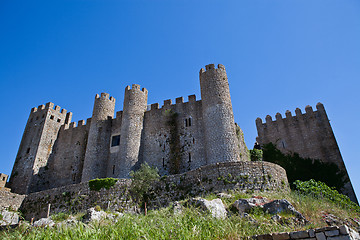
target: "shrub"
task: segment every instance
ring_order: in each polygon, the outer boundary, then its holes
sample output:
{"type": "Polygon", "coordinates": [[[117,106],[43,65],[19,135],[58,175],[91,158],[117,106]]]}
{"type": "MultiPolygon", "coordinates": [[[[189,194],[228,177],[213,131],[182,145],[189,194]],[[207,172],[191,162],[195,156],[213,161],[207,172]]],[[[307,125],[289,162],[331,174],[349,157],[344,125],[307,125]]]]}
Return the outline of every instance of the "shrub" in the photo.
{"type": "Polygon", "coordinates": [[[263,151],[259,149],[252,149],[254,150],[250,150],[250,160],[253,161],[262,161],[263,155],[263,151]]]}
{"type": "Polygon", "coordinates": [[[101,179],[94,179],[89,181],[89,186],[90,190],[93,190],[98,191],[102,188],[104,188],[108,189],[113,186],[114,186],[118,179],[112,178],[105,178],[101,179]]]}
{"type": "MultiPolygon", "coordinates": [[[[300,157],[299,154],[295,153],[291,155],[286,155],[276,148],[276,146],[272,143],[263,145],[263,160],[265,161],[274,163],[279,165],[285,169],[290,184],[297,180],[306,181],[313,179],[317,181],[321,181],[325,183],[330,187],[334,187],[338,190],[340,190],[348,180],[344,179],[345,172],[339,169],[337,165],[333,163],[325,163],[317,159],[305,158],[300,157]],[[332,176],[331,178],[328,176],[332,176]]],[[[291,184],[291,188],[295,187],[291,184]]]]}
{"type": "Polygon", "coordinates": [[[318,198],[325,198],[345,208],[350,209],[359,213],[360,213],[360,207],[349,199],[349,197],[339,193],[335,188],[331,188],[324,183],[320,181],[316,181],[312,179],[308,181],[304,181],[296,180],[293,184],[294,186],[296,191],[303,194],[311,195],[318,198]]]}

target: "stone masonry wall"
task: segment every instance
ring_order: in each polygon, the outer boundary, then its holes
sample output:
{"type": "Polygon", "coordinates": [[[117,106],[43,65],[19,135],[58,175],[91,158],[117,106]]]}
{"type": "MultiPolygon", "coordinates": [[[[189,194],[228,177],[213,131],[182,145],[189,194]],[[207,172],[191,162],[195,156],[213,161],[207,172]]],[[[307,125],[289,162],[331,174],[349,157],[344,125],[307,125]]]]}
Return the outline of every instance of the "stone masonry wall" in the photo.
{"type": "Polygon", "coordinates": [[[260,118],[256,119],[256,123],[258,134],[257,140],[261,146],[262,145],[272,142],[279,150],[286,154],[298,153],[301,157],[306,158],[318,159],[324,162],[334,163],[342,170],[346,173],[345,180],[348,181],[342,190],[342,193],[348,195],[352,201],[357,202],[356,196],[347,173],[341,154],[324,108],[323,104],[319,103],[316,105],[317,111],[313,111],[312,107],[308,106],[305,109],[306,113],[302,114],[298,107],[295,111],[297,116],[292,116],[291,111],[286,111],[286,117],[282,118],[281,114],[277,112],[275,121],[272,120],[271,116],[267,115],[265,124],[260,118]]]}
{"type": "MultiPolygon", "coordinates": [[[[173,201],[180,200],[190,197],[199,196],[212,192],[220,192],[232,189],[238,189],[244,191],[288,191],[289,187],[284,169],[275,164],[264,162],[235,162],[233,163],[220,163],[212,165],[208,165],[186,173],[164,177],[154,187],[155,191],[155,195],[151,197],[150,207],[156,208],[166,206],[173,201]]],[[[62,212],[81,212],[91,207],[98,205],[103,209],[109,209],[115,211],[135,211],[135,204],[132,202],[129,187],[131,183],[131,179],[121,179],[111,188],[107,190],[93,191],[89,189],[88,182],[70,185],[30,194],[26,197],[22,204],[20,209],[24,215],[25,219],[38,218],[45,217],[48,209],[48,204],[51,204],[51,214],[62,212]]]]}
{"type": "Polygon", "coordinates": [[[293,239],[302,240],[359,240],[360,238],[359,233],[348,227],[344,225],[345,226],[335,226],[313,229],[304,231],[290,232],[276,233],[263,235],[259,235],[251,237],[250,239],[263,240],[288,240],[293,239]]]}
{"type": "Polygon", "coordinates": [[[7,209],[11,208],[9,209],[16,211],[17,211],[21,205],[26,195],[21,195],[9,192],[10,191],[0,191],[0,210],[7,209]]]}

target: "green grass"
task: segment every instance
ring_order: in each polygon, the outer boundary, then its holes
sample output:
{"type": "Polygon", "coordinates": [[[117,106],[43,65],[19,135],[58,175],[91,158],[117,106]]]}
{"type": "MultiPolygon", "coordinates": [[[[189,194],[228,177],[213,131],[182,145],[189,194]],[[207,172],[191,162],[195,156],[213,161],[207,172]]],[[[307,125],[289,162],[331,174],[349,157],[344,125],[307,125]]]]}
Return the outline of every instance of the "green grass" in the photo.
{"type": "MultiPolygon", "coordinates": [[[[336,204],[330,201],[317,199],[310,195],[305,195],[294,192],[288,193],[271,194],[267,193],[246,194],[238,192],[229,192],[234,196],[230,199],[222,199],[228,208],[238,198],[248,198],[254,195],[267,197],[269,200],[286,198],[312,223],[305,226],[291,224],[287,225],[282,225],[271,220],[271,215],[263,213],[257,209],[249,213],[250,217],[257,221],[252,223],[236,214],[232,213],[226,220],[212,218],[211,215],[192,208],[185,208],[182,214],[174,215],[171,207],[149,211],[147,216],[126,214],[118,219],[118,223],[113,223],[106,220],[88,225],[81,223],[68,227],[63,226],[50,229],[46,228],[29,228],[24,225],[16,229],[0,232],[0,239],[243,239],[247,236],[277,232],[301,230],[326,226],[326,224],[321,217],[321,210],[345,219],[360,218],[357,213],[347,210],[336,204]]],[[[284,219],[294,217],[290,214],[280,214],[284,219]]],[[[63,219],[67,214],[61,214],[58,218],[63,219]]],[[[208,199],[212,199],[216,196],[212,194],[208,199]]]]}

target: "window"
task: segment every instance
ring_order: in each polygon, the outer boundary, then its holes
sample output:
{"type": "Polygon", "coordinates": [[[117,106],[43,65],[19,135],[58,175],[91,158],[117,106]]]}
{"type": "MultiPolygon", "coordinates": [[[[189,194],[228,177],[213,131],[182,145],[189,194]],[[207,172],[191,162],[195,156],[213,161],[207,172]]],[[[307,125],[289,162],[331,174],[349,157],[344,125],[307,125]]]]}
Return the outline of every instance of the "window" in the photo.
{"type": "Polygon", "coordinates": [[[30,148],[28,148],[26,152],[28,154],[30,152],[30,148]]]}
{"type": "Polygon", "coordinates": [[[192,118],[191,117],[186,119],[185,120],[185,127],[190,127],[192,124],[192,118]]]}
{"type": "Polygon", "coordinates": [[[162,158],[163,163],[163,167],[165,167],[165,160],[166,159],[162,158]]]}
{"type": "Polygon", "coordinates": [[[112,136],[111,147],[118,146],[119,146],[120,142],[120,135],[114,135],[116,136],[112,136]]]}
{"type": "Polygon", "coordinates": [[[189,160],[188,161],[190,164],[191,160],[191,153],[189,153],[188,156],[189,160]]]}
{"type": "Polygon", "coordinates": [[[113,165],[112,172],[113,176],[115,173],[115,165],[113,165]]]}
{"type": "Polygon", "coordinates": [[[5,181],[5,177],[3,177],[3,181],[5,181]]]}
{"type": "Polygon", "coordinates": [[[52,116],[51,114],[50,119],[53,120],[54,118],[53,114],[52,116]]]}
{"type": "Polygon", "coordinates": [[[75,183],[76,179],[76,174],[74,174],[76,173],[72,174],[72,179],[75,183]]]}
{"type": "Polygon", "coordinates": [[[56,119],[58,120],[56,121],[60,123],[61,121],[61,119],[56,119]]]}

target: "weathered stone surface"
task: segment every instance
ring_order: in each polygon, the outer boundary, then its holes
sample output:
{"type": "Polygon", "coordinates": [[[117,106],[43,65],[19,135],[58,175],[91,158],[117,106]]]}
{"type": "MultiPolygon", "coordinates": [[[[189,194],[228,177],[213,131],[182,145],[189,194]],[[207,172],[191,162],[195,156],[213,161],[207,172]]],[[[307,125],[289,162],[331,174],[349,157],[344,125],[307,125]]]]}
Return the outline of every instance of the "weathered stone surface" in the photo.
{"type": "Polygon", "coordinates": [[[231,198],[234,197],[230,194],[224,193],[219,193],[218,192],[217,197],[222,198],[231,198]]]}
{"type": "Polygon", "coordinates": [[[183,210],[183,206],[177,201],[176,200],[173,204],[173,210],[175,215],[177,215],[182,214],[183,210]]]}
{"type": "Polygon", "coordinates": [[[311,230],[308,230],[309,235],[311,238],[315,237],[315,230],[313,229],[309,229],[311,230]]]}
{"type": "Polygon", "coordinates": [[[339,230],[333,230],[331,231],[325,231],[325,235],[328,237],[336,236],[339,235],[339,230]]]}
{"type": "Polygon", "coordinates": [[[324,232],[316,232],[315,236],[316,234],[316,239],[319,240],[326,240],[326,236],[325,236],[324,232]]]}
{"type": "Polygon", "coordinates": [[[214,199],[210,201],[200,198],[194,198],[189,201],[189,203],[206,211],[209,211],[212,215],[213,217],[222,219],[226,218],[227,214],[226,208],[225,207],[221,199],[214,199]]]}
{"type": "Polygon", "coordinates": [[[107,213],[101,210],[100,211],[96,211],[95,208],[91,208],[89,209],[88,209],[86,214],[83,218],[83,221],[86,223],[95,221],[99,221],[103,220],[107,217],[107,213]]]}
{"type": "Polygon", "coordinates": [[[256,239],[259,240],[272,240],[273,239],[271,235],[269,234],[263,234],[265,235],[260,235],[256,236],[256,239]]]}
{"type": "Polygon", "coordinates": [[[33,225],[35,227],[52,227],[56,224],[55,223],[51,218],[43,218],[39,219],[40,220],[34,222],[33,225]]]}
{"type": "Polygon", "coordinates": [[[22,203],[26,195],[21,195],[7,191],[0,191],[0,210],[5,209],[10,209],[16,211],[18,210],[22,203]]]}
{"type": "Polygon", "coordinates": [[[298,239],[305,238],[309,238],[309,233],[306,231],[299,231],[297,232],[291,232],[290,235],[291,239],[298,239]]]}
{"type": "Polygon", "coordinates": [[[0,226],[13,225],[18,224],[19,222],[19,216],[17,212],[7,211],[8,210],[4,210],[0,211],[1,218],[0,219],[0,226]]]}
{"type": "Polygon", "coordinates": [[[348,227],[345,225],[343,225],[339,227],[339,230],[340,234],[345,235],[349,234],[349,232],[350,232],[348,227]]]}
{"type": "Polygon", "coordinates": [[[275,200],[271,202],[267,203],[263,205],[264,211],[265,211],[271,214],[275,214],[283,212],[289,212],[294,214],[297,218],[301,219],[305,219],[301,213],[296,210],[290,202],[285,199],[280,199],[282,200],[275,200]]]}
{"type": "Polygon", "coordinates": [[[339,235],[341,236],[328,237],[327,240],[357,240],[360,238],[351,238],[350,236],[346,235],[339,235]]]}
{"type": "Polygon", "coordinates": [[[282,233],[276,233],[272,234],[273,240],[286,240],[290,239],[290,234],[286,232],[282,233]]]}
{"type": "Polygon", "coordinates": [[[239,212],[240,213],[248,212],[251,208],[256,207],[263,207],[264,204],[268,202],[270,202],[265,198],[261,197],[255,198],[257,197],[251,197],[253,198],[245,199],[240,199],[234,202],[232,206],[236,208],[239,212]]]}

